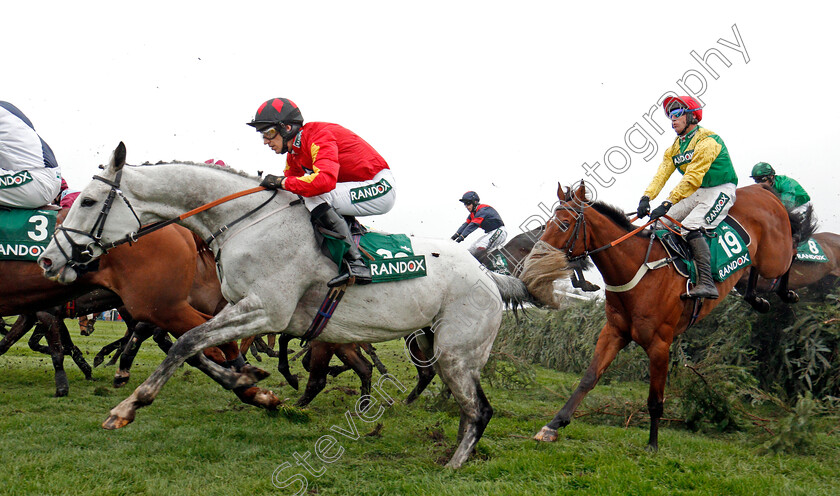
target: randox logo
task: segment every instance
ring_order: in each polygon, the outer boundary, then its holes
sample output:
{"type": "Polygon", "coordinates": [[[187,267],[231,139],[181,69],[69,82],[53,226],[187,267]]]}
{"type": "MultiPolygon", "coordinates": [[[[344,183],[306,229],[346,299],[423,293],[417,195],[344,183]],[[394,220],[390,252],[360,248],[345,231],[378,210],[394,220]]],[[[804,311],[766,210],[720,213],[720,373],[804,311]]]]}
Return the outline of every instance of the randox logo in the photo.
{"type": "Polygon", "coordinates": [[[44,247],[37,245],[16,244],[0,243],[0,257],[24,257],[36,259],[43,253],[44,247]]]}
{"type": "Polygon", "coordinates": [[[358,203],[375,199],[385,195],[393,188],[384,178],[378,182],[371,185],[355,188],[350,190],[351,203],[358,203]]]}
{"type": "Polygon", "coordinates": [[[706,223],[711,224],[720,214],[723,208],[728,204],[731,199],[729,196],[722,192],[718,197],[713,206],[706,214],[704,219],[706,223]]]}
{"type": "Polygon", "coordinates": [[[421,256],[392,258],[378,261],[369,261],[372,278],[380,280],[390,280],[403,279],[426,276],[425,256],[421,256]]]}
{"type": "Polygon", "coordinates": [[[822,262],[828,262],[827,256],[823,254],[818,254],[798,252],[795,258],[799,261],[822,262]]]}
{"type": "Polygon", "coordinates": [[[674,156],[672,159],[675,167],[678,167],[685,163],[691,162],[693,156],[694,150],[689,150],[682,154],[674,156]]]}
{"type": "Polygon", "coordinates": [[[28,170],[9,175],[0,176],[0,189],[8,188],[17,187],[30,182],[33,180],[28,170]]]}
{"type": "Polygon", "coordinates": [[[718,273],[719,279],[722,281],[726,279],[730,274],[750,264],[749,253],[745,253],[745,254],[730,262],[726,265],[718,269],[718,273]]]}

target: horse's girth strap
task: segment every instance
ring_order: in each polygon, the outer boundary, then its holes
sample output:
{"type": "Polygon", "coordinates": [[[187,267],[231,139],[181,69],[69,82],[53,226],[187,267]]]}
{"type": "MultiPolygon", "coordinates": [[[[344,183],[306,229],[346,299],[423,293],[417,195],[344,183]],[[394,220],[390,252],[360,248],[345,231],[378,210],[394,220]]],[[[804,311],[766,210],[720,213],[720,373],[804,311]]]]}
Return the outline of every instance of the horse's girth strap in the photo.
{"type": "Polygon", "coordinates": [[[605,285],[605,290],[612,292],[625,292],[634,288],[641,280],[646,273],[650,270],[655,270],[665,266],[668,264],[670,259],[666,258],[655,261],[643,263],[640,267],[635,275],[628,283],[619,286],[605,285]]]}

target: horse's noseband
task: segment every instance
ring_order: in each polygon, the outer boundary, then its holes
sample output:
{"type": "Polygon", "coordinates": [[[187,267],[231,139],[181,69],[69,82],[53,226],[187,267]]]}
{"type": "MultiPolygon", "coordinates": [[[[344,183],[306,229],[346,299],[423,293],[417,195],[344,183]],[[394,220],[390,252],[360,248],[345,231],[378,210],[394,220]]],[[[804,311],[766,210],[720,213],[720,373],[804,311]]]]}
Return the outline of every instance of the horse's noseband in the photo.
{"type": "Polygon", "coordinates": [[[111,188],[104,202],[98,217],[89,231],[85,231],[67,227],[61,225],[56,227],[56,231],[53,236],[54,238],[61,232],[70,246],[69,255],[56,240],[57,248],[67,260],[66,265],[76,269],[86,269],[95,257],[95,249],[98,248],[104,253],[115,246],[124,242],[131,242],[136,241],[136,233],[130,233],[122,240],[106,244],[102,243],[101,238],[105,223],[109,214],[115,198],[118,196],[122,199],[134,216],[138,223],[138,230],[142,225],[139,218],[132,206],[120,189],[122,169],[119,169],[115,177],[115,182],[94,174],[93,179],[103,182],[111,188]],[[80,234],[90,239],[89,243],[85,244],[77,243],[68,233],[80,234]]]}

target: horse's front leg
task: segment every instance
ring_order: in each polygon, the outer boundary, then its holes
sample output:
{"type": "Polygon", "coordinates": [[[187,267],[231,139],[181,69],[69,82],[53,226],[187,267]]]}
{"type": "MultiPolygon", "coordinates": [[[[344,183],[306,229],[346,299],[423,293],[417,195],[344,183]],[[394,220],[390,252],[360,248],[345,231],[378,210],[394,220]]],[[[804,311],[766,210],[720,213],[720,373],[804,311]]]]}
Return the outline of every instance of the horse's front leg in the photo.
{"type": "Polygon", "coordinates": [[[647,447],[649,451],[658,451],[658,435],[659,425],[664,409],[664,392],[668,371],[670,344],[657,336],[664,335],[673,335],[673,328],[669,332],[659,333],[652,343],[646,349],[649,359],[650,383],[649,387],[648,408],[651,420],[649,442],[647,447]]]}
{"type": "Polygon", "coordinates": [[[593,358],[576,389],[566,403],[550,423],[543,427],[533,438],[538,441],[552,442],[557,440],[557,430],[569,424],[574,413],[584,398],[595,386],[606,369],[614,359],[619,351],[627,345],[628,341],[617,327],[608,322],[602,329],[597,342],[593,358]]]}
{"type": "Polygon", "coordinates": [[[103,428],[112,429],[123,427],[134,420],[137,408],[151,404],[163,386],[187,358],[206,348],[251,336],[260,332],[266,332],[270,325],[270,321],[257,296],[251,294],[236,304],[227,306],[213,319],[204,323],[182,335],[172,347],[166,358],[150,377],[143,383],[125,400],[111,410],[110,415],[103,424],[103,428]]]}

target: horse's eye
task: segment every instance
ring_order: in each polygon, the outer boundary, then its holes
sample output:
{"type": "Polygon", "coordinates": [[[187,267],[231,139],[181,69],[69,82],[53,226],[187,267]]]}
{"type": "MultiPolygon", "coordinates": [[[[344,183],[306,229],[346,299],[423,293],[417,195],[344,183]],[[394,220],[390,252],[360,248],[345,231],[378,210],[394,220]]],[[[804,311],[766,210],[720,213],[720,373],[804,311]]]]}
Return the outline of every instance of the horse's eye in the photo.
{"type": "Polygon", "coordinates": [[[81,203],[82,208],[83,207],[90,207],[96,204],[96,200],[89,198],[84,198],[81,203]]]}

